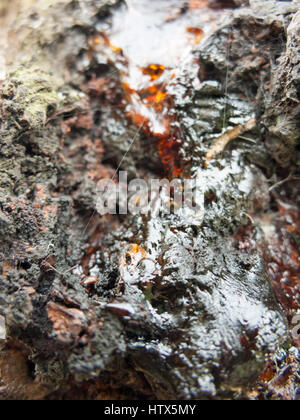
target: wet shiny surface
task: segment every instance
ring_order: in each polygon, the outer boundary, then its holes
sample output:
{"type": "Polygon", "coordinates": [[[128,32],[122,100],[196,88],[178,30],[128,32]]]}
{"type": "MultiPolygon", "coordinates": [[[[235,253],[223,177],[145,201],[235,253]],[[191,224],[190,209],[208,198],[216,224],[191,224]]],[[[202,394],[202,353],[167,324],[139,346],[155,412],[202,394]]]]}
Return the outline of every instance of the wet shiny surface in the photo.
{"type": "MultiPolygon", "coordinates": [[[[291,345],[286,317],[290,320],[297,307],[298,190],[290,192],[291,184],[274,184],[288,176],[271,158],[281,164],[280,136],[273,138],[272,126],[262,115],[266,105],[280,110],[280,102],[270,92],[282,94],[280,86],[276,90],[274,66],[286,64],[286,26],[290,18],[290,2],[267,1],[278,11],[273,13],[258,0],[259,8],[254,11],[248,8],[224,9],[240,0],[193,0],[185,2],[131,1],[126,8],[117,0],[55,0],[56,7],[48,7],[51,0],[38,0],[46,9],[30,11],[26,27],[18,20],[15,29],[22,48],[22,59],[10,52],[14,62],[21,63],[27,54],[29,71],[19,71],[5,83],[1,106],[4,155],[1,159],[1,182],[4,192],[1,210],[3,248],[6,260],[0,273],[0,298],[12,338],[29,355],[37,376],[29,382],[46,383],[50,390],[66,397],[76,388],[75,396],[106,398],[102,385],[113,396],[146,399],[247,399],[249,389],[260,377],[264,384],[256,398],[295,399],[299,393],[298,352],[291,345]],[[195,214],[184,208],[177,214],[163,212],[145,215],[96,216],[97,181],[104,178],[117,178],[119,168],[128,171],[130,179],[138,177],[145,179],[179,176],[201,180],[201,211],[195,214]],[[36,58],[45,72],[36,71],[36,58]],[[34,131],[24,134],[23,125],[34,131]]],[[[297,134],[294,116],[295,104],[290,108],[288,125],[297,134]]],[[[290,130],[283,130],[283,137],[290,152],[290,130]]],[[[294,60],[288,69],[294,80],[294,60]]]]}
{"type": "Polygon", "coordinates": [[[112,50],[108,54],[120,72],[124,91],[124,104],[127,116],[135,125],[149,136],[153,136],[153,142],[157,144],[157,150],[167,173],[175,177],[180,175],[183,169],[178,152],[184,138],[174,107],[172,82],[176,77],[178,69],[185,60],[189,59],[193,47],[207,39],[218,22],[226,17],[226,11],[217,11],[207,7],[205,2],[187,4],[181,1],[156,1],[150,2],[129,0],[126,5],[114,14],[111,30],[100,34],[95,43],[95,49],[102,49],[104,44],[112,50]]]}
{"type": "Polygon", "coordinates": [[[264,262],[257,248],[256,228],[249,226],[256,203],[261,201],[263,208],[269,204],[266,179],[260,170],[248,162],[239,146],[230,154],[226,150],[229,143],[245,133],[251,132],[253,145],[258,134],[253,103],[244,95],[231,92],[224,83],[230,36],[225,29],[223,43],[216,46],[210,37],[214,29],[230,15],[230,10],[218,10],[207,7],[206,2],[191,2],[186,9],[174,8],[174,2],[150,3],[130,2],[115,14],[109,31],[98,33],[93,47],[94,51],[104,52],[119,73],[122,92],[121,108],[128,124],[134,126],[138,135],[129,146],[128,161],[135,161],[135,150],[144,137],[147,141],[154,161],[162,163],[161,177],[187,176],[202,179],[205,210],[198,220],[183,215],[128,216],[120,225],[93,238],[92,256],[86,259],[85,274],[101,278],[101,282],[89,292],[109,311],[119,316],[128,334],[136,338],[130,341],[130,353],[160,398],[173,398],[179,395],[183,398],[214,398],[218,395],[232,395],[235,389],[241,390],[261,373],[266,347],[271,354],[286,337],[286,322],[278,307],[269,284],[264,262]],[[209,67],[201,64],[201,55],[205,54],[206,42],[213,60],[220,60],[224,73],[215,80],[208,72],[209,67]],[[166,363],[177,367],[171,371],[166,367],[158,385],[152,378],[148,365],[166,363]],[[225,63],[217,49],[225,50],[225,63]]]}

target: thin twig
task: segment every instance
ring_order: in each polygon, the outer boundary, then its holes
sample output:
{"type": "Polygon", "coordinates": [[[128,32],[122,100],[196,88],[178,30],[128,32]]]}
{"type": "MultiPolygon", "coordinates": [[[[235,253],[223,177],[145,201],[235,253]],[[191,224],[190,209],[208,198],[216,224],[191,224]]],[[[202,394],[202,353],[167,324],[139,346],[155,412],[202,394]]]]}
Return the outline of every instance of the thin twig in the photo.
{"type": "Polygon", "coordinates": [[[79,265],[78,264],[76,265],[64,272],[64,275],[67,274],[72,271],[76,269],[76,267],[77,269],[79,265]]]}
{"type": "Polygon", "coordinates": [[[257,122],[255,118],[250,119],[245,125],[239,125],[232,129],[228,131],[224,134],[217,138],[215,143],[213,147],[209,150],[206,156],[206,162],[208,162],[213,159],[220,153],[221,153],[230,142],[238,138],[244,133],[251,130],[252,129],[257,125],[257,122]]]}
{"type": "Polygon", "coordinates": [[[53,271],[57,273],[58,275],[62,276],[62,273],[61,273],[54,267],[48,262],[44,260],[43,262],[42,260],[42,264],[48,267],[50,269],[47,271],[53,271]]]}
{"type": "Polygon", "coordinates": [[[48,266],[49,271],[53,271],[59,275],[59,276],[63,277],[67,274],[69,273],[78,267],[78,263],[76,266],[74,266],[66,271],[62,273],[59,271],[52,265],[48,262],[44,260],[42,262],[43,266],[44,264],[47,268],[48,266]]]}
{"type": "Polygon", "coordinates": [[[287,182],[294,179],[298,179],[293,177],[294,171],[290,173],[288,177],[283,180],[280,181],[275,184],[271,187],[269,188],[269,192],[273,191],[273,190],[287,182]]]}
{"type": "Polygon", "coordinates": [[[249,219],[253,225],[255,225],[255,221],[254,220],[248,213],[244,212],[242,212],[242,214],[249,218],[249,219]]]}

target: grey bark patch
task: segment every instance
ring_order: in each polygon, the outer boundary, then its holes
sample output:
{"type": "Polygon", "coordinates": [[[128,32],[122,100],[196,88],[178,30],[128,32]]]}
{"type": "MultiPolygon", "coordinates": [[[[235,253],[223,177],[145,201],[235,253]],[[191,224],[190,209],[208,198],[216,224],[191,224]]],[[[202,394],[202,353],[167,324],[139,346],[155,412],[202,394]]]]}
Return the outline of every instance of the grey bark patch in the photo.
{"type": "Polygon", "coordinates": [[[6,340],[6,325],[5,318],[2,316],[0,316],[0,340],[6,340]]]}

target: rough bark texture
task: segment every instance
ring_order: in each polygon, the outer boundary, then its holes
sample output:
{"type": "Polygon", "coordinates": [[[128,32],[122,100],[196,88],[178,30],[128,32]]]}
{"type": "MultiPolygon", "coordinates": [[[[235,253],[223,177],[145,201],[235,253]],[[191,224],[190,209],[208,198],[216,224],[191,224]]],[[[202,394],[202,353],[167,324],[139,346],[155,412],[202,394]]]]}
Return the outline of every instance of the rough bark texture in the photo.
{"type": "MultiPolygon", "coordinates": [[[[292,342],[288,330],[299,307],[299,182],[297,178],[300,164],[299,63],[299,15],[297,2],[254,1],[187,1],[181,8],[170,6],[170,14],[159,22],[161,26],[186,19],[201,27],[201,17],[192,15],[199,8],[213,17],[215,25],[201,41],[201,32],[189,27],[188,34],[198,36],[173,76],[139,90],[128,87],[124,75],[132,63],[129,57],[110,42],[115,23],[114,16],[127,16],[126,4],[118,0],[14,0],[0,6],[1,23],[8,29],[6,57],[6,73],[1,84],[0,117],[0,398],[5,399],[105,399],[109,398],[212,399],[297,399],[299,395],[299,342],[292,342]],[[202,180],[205,211],[197,218],[185,212],[179,215],[121,216],[101,216],[96,214],[98,180],[114,176],[117,167],[142,178],[184,176],[202,180]],[[151,120],[132,109],[131,95],[145,99],[168,129],[160,135],[154,131],[151,120]],[[126,154],[134,137],[134,147],[126,154]]],[[[143,67],[144,74],[151,74],[149,68],[143,67]]]]}

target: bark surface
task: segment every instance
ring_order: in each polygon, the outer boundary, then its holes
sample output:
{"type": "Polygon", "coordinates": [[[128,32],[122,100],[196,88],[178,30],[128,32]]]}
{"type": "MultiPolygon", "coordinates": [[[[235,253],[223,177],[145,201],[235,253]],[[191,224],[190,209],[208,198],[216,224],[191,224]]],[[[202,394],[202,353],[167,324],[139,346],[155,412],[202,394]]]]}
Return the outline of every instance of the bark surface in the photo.
{"type": "Polygon", "coordinates": [[[252,0],[212,1],[165,1],[73,0],[13,0],[0,5],[0,19],[4,41],[0,51],[0,346],[0,399],[299,399],[299,341],[289,335],[299,307],[300,216],[299,187],[300,143],[299,73],[300,13],[298,1],[285,2],[252,0]],[[114,179],[119,170],[127,170],[129,178],[191,178],[201,180],[203,209],[197,216],[185,209],[177,214],[158,213],[145,215],[100,216],[96,184],[104,178],[114,179]]]}

